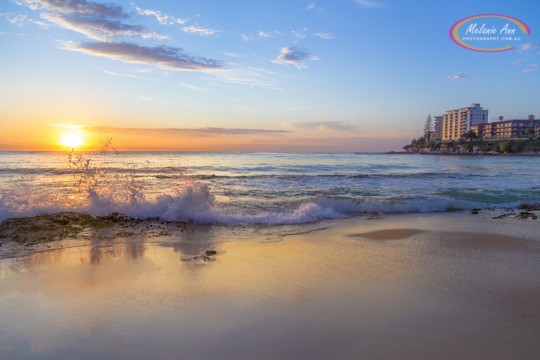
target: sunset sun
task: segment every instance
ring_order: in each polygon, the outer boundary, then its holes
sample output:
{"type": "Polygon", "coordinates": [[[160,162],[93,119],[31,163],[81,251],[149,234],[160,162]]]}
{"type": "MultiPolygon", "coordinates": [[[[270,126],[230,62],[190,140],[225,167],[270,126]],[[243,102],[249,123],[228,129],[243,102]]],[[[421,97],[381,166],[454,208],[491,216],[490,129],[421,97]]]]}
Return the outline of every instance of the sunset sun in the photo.
{"type": "Polygon", "coordinates": [[[73,131],[69,131],[62,134],[60,138],[60,142],[63,146],[71,148],[77,148],[83,145],[84,145],[84,137],[82,133],[80,132],[73,131]]]}

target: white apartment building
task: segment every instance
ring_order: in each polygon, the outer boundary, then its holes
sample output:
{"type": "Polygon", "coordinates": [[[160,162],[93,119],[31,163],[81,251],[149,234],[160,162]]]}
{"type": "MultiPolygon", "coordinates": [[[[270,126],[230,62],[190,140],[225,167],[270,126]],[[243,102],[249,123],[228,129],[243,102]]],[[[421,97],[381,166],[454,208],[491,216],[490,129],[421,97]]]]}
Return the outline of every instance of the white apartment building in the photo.
{"type": "Polygon", "coordinates": [[[478,103],[473,103],[471,106],[459,109],[447,111],[443,116],[440,128],[441,136],[441,140],[452,140],[461,138],[461,135],[469,131],[471,127],[479,124],[488,122],[488,109],[484,110],[478,103]]]}

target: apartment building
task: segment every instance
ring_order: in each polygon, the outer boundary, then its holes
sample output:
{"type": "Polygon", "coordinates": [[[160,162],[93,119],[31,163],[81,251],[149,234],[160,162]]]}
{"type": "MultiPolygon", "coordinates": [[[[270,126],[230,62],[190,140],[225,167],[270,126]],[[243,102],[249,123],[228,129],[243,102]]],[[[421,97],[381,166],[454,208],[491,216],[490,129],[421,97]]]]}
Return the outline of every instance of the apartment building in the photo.
{"type": "Polygon", "coordinates": [[[444,141],[447,140],[452,140],[461,138],[462,134],[468,132],[472,127],[482,123],[487,123],[488,119],[488,110],[482,108],[479,103],[474,103],[467,107],[447,111],[442,117],[440,128],[440,139],[444,141]]]}
{"type": "Polygon", "coordinates": [[[488,140],[491,139],[500,139],[523,138],[530,136],[527,131],[529,128],[533,127],[538,134],[540,126],[540,120],[532,120],[515,119],[513,120],[508,120],[497,122],[483,123],[472,126],[471,129],[477,134],[479,138],[488,140]]]}

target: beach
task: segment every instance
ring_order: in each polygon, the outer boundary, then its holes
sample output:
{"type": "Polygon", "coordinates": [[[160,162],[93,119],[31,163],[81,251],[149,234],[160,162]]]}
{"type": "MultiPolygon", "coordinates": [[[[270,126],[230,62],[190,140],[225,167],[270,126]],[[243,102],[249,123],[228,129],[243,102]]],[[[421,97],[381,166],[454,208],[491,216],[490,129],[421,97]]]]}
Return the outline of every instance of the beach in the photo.
{"type": "Polygon", "coordinates": [[[41,249],[0,260],[0,323],[5,324],[0,331],[0,351],[6,359],[36,358],[43,359],[155,358],[170,359],[388,359],[403,358],[426,359],[536,359],[539,350],[540,314],[537,307],[540,302],[540,243],[537,237],[540,226],[538,220],[510,218],[495,219],[492,212],[484,211],[477,215],[467,213],[370,215],[305,224],[274,226],[234,226],[186,224],[167,235],[146,235],[52,242],[49,249],[41,249]]]}

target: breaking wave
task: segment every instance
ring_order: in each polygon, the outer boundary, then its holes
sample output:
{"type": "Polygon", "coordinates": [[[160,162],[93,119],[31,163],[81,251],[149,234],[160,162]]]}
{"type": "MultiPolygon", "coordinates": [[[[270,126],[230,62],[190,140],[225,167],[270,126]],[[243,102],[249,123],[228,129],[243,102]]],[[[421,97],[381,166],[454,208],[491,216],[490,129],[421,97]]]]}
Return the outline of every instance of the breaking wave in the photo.
{"type": "MultiPolygon", "coordinates": [[[[107,142],[103,149],[96,153],[72,153],[67,156],[68,163],[61,166],[46,164],[36,161],[34,167],[16,169],[5,167],[0,171],[0,219],[70,211],[100,216],[118,213],[138,219],[155,218],[171,221],[223,224],[298,224],[372,213],[423,213],[482,208],[510,208],[525,202],[540,203],[540,185],[537,168],[528,163],[513,170],[514,174],[520,171],[520,176],[505,179],[513,165],[507,164],[498,171],[490,163],[481,167],[467,163],[458,169],[453,157],[450,168],[440,169],[431,164],[425,168],[421,162],[409,166],[402,164],[404,158],[396,159],[394,165],[382,165],[373,161],[377,155],[364,155],[367,161],[356,169],[351,165],[357,155],[342,155],[342,160],[350,162],[345,172],[340,164],[308,167],[304,165],[288,170],[280,163],[281,170],[273,173],[260,174],[261,169],[270,172],[269,167],[259,165],[247,170],[236,165],[227,167],[226,160],[231,161],[228,155],[221,155],[219,165],[198,166],[199,172],[190,170],[189,165],[170,161],[163,166],[159,154],[151,154],[158,164],[151,164],[143,161],[136,164],[124,159],[115,158],[107,142]]],[[[319,160],[319,155],[303,155],[310,161],[319,160]]],[[[256,158],[263,155],[241,155],[256,158]]],[[[413,158],[423,162],[427,158],[413,158]]],[[[389,158],[376,158],[380,162],[389,158]]]]}

